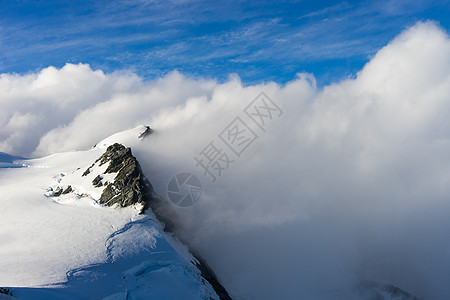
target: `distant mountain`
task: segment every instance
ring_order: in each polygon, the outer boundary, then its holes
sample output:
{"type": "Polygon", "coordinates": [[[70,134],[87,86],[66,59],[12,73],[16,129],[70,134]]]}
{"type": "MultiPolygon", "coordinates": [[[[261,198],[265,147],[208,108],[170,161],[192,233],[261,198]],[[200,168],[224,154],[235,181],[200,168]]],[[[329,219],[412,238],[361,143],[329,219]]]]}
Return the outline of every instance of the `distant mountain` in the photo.
{"type": "Polygon", "coordinates": [[[358,287],[362,299],[375,300],[418,300],[418,298],[399,288],[395,286],[388,284],[381,284],[373,282],[361,282],[358,287]]]}
{"type": "MultiPolygon", "coordinates": [[[[129,139],[143,139],[151,133],[149,127],[141,126],[132,130],[115,135],[103,141],[90,150],[55,154],[45,158],[27,160],[28,170],[4,170],[0,179],[0,204],[2,208],[2,218],[0,252],[0,299],[232,299],[217,279],[214,273],[200,257],[196,256],[170,232],[162,221],[169,223],[171,219],[159,209],[162,200],[154,197],[151,183],[145,176],[131,149],[119,143],[129,139]]],[[[2,162],[12,164],[17,157],[2,153],[2,162]]]]}
{"type": "Polygon", "coordinates": [[[25,160],[26,158],[18,156],[14,156],[3,152],[0,152],[0,168],[18,168],[27,166],[21,163],[16,163],[16,161],[21,160],[25,160]]]}

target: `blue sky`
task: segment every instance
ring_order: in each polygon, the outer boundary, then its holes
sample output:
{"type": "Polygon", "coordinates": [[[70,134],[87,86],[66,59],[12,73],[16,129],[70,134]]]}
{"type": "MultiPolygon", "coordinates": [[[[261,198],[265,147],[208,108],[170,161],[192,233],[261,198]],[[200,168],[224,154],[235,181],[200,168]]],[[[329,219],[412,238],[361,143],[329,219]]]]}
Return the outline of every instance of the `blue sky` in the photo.
{"type": "Polygon", "coordinates": [[[231,73],[237,73],[246,84],[272,80],[282,83],[292,80],[297,72],[309,72],[314,74],[321,86],[355,74],[375,53],[403,30],[419,21],[433,20],[448,31],[450,27],[450,2],[417,0],[355,1],[189,1],[180,0],[166,1],[125,0],[120,1],[1,1],[0,20],[0,72],[28,73],[49,66],[61,67],[66,63],[88,63],[94,68],[100,68],[107,72],[128,69],[147,79],[158,77],[175,69],[189,76],[201,76],[226,80],[231,73]]]}

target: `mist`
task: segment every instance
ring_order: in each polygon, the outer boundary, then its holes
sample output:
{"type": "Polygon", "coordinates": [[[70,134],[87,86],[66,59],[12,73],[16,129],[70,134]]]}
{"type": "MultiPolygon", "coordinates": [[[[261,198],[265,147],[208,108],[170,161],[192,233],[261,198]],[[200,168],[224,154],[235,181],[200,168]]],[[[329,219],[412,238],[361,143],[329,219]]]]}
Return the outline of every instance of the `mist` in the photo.
{"type": "Polygon", "coordinates": [[[168,181],[179,172],[194,173],[202,181],[203,193],[196,205],[178,209],[180,233],[209,263],[227,289],[238,299],[361,299],[356,287],[362,280],[396,285],[422,299],[445,299],[450,297],[450,205],[448,199],[450,189],[450,37],[438,25],[427,21],[407,29],[377,53],[356,76],[318,89],[313,74],[299,73],[296,78],[284,85],[268,82],[247,86],[235,74],[223,83],[203,78],[191,78],[174,71],[157,80],[145,81],[131,72],[104,73],[85,64],[68,64],[60,69],[51,67],[27,75],[5,74],[0,75],[0,151],[22,156],[35,157],[64,151],[88,149],[105,137],[140,124],[150,125],[156,132],[133,146],[133,150],[158,194],[165,197],[168,181]],[[258,136],[241,154],[235,155],[219,136],[237,116],[258,136]],[[234,161],[214,180],[194,161],[212,140],[234,161]],[[262,91],[280,110],[261,128],[244,112],[262,91]]]}

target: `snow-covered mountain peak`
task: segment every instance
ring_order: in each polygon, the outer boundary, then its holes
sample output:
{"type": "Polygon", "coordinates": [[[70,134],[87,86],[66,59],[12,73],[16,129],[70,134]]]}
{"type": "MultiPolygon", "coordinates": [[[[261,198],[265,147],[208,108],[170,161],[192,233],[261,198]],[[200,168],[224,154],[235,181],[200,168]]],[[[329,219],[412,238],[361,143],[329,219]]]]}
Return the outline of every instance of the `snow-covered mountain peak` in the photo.
{"type": "Polygon", "coordinates": [[[127,146],[134,144],[138,140],[144,138],[153,132],[153,131],[149,126],[145,125],[140,125],[135,128],[116,133],[106,138],[95,145],[94,148],[105,149],[111,145],[118,143],[127,146]]]}
{"type": "Polygon", "coordinates": [[[0,220],[0,234],[3,242],[0,246],[0,286],[12,296],[18,299],[218,299],[231,299],[204,262],[190,253],[187,248],[169,233],[164,231],[164,226],[153,213],[152,206],[153,201],[151,184],[144,175],[131,149],[115,142],[140,139],[152,131],[149,127],[141,126],[134,129],[116,134],[103,141],[94,150],[59,153],[43,158],[25,161],[31,167],[20,169],[0,169],[0,189],[3,216],[0,220]]]}

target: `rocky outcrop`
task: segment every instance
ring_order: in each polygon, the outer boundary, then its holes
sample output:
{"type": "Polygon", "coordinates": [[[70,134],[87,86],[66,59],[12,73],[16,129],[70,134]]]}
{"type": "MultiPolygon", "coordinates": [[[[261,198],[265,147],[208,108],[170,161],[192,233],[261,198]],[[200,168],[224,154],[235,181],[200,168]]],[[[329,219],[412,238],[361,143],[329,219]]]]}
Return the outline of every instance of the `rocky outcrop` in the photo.
{"type": "MultiPolygon", "coordinates": [[[[97,159],[93,165],[99,162],[100,166],[108,163],[109,164],[104,174],[113,173],[117,173],[113,182],[107,183],[99,200],[99,203],[109,206],[116,204],[122,207],[125,207],[141,203],[144,209],[148,208],[148,202],[152,197],[153,188],[148,180],[143,174],[139,163],[132,153],[131,149],[127,148],[120,144],[116,143],[107,148],[106,152],[98,159],[97,159]]],[[[99,187],[103,185],[101,176],[99,175],[91,182],[94,186],[99,187]]],[[[90,173],[91,166],[83,174],[84,177],[90,173]]]]}
{"type": "Polygon", "coordinates": [[[59,188],[54,192],[52,196],[54,197],[58,197],[64,194],[67,194],[72,192],[73,190],[71,186],[70,185],[65,189],[59,188]]]}
{"type": "Polygon", "coordinates": [[[102,179],[103,181],[103,177],[100,175],[98,175],[92,182],[92,183],[94,186],[95,187],[99,187],[103,186],[102,179]]]}

